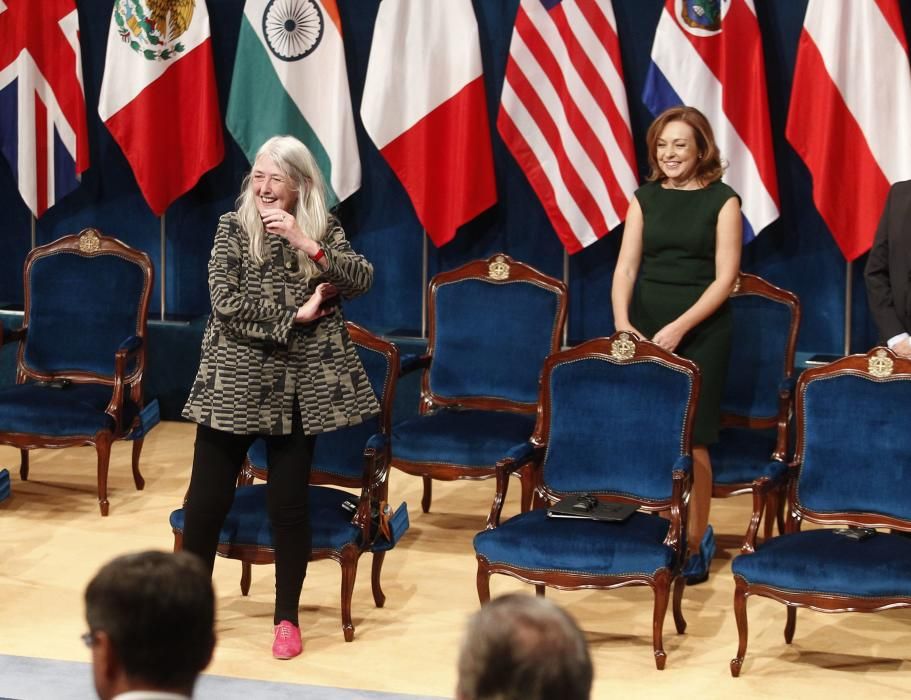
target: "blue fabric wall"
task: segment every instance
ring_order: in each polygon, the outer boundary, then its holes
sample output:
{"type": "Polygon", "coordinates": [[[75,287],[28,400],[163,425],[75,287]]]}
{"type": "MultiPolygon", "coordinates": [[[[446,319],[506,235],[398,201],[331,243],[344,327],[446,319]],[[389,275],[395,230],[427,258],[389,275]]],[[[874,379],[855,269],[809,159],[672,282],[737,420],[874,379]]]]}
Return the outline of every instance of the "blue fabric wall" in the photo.
{"type": "MultiPolygon", "coordinates": [[[[160,226],[139,193],[127,162],[96,114],[111,2],[78,0],[92,161],[80,188],[48,212],[37,224],[37,241],[42,244],[91,224],[149,253],[156,264],[157,278],[152,313],[159,314],[160,285],[165,278],[168,317],[189,318],[207,313],[206,265],[218,215],[231,207],[247,162],[228,134],[226,160],[169,209],[165,217],[166,245],[165,275],[161,275],[160,226]]],[[[807,170],[783,137],[798,38],[806,5],[805,0],[755,0],[764,40],[770,105],[782,202],[782,217],[746,249],[743,267],[799,294],[805,309],[799,350],[837,353],[842,347],[846,266],[811,200],[811,182],[807,170]]],[[[453,242],[438,250],[430,246],[430,274],[500,250],[562,278],[563,251],[530,187],[498,137],[494,125],[517,0],[473,0],[480,28],[500,203],[464,227],[453,242]]],[[[406,194],[357,123],[365,178],[361,190],[342,205],[339,213],[355,247],[366,254],[376,265],[376,285],[370,294],[349,304],[347,316],[377,331],[416,335],[420,331],[422,234],[406,194]]],[[[570,338],[575,341],[609,333],[613,328],[609,300],[611,277],[620,237],[618,231],[570,259],[570,338]]],[[[640,98],[662,0],[614,0],[630,107],[640,166],[646,162],[642,144],[650,118],[640,98]]],[[[19,197],[6,162],[0,163],[0,208],[5,213],[0,248],[0,308],[14,308],[22,303],[21,268],[30,244],[30,214],[19,197]]],[[[339,0],[354,104],[359,107],[378,0],[339,0]]],[[[222,113],[226,105],[243,0],[208,0],[222,113]]],[[[862,259],[855,263],[853,349],[864,349],[875,341],[862,286],[862,259]]],[[[911,30],[911,0],[900,0],[907,31],[911,30]]],[[[846,176],[850,178],[850,164],[841,164],[846,176]]]]}

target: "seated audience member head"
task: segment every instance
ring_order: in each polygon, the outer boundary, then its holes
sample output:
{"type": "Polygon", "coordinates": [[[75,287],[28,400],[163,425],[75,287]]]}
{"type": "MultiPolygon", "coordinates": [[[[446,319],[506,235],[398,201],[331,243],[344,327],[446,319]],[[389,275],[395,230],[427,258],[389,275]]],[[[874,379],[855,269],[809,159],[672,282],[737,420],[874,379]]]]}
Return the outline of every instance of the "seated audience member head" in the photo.
{"type": "Polygon", "coordinates": [[[190,696],[198,675],[210,662],[215,646],[215,599],[210,575],[195,555],[185,552],[146,551],[117,557],[101,568],[85,590],[86,615],[89,631],[85,638],[91,647],[94,679],[98,696],[104,700],[132,690],[164,691],[190,696]]]}
{"type": "Polygon", "coordinates": [[[519,594],[509,594],[495,599],[483,606],[469,620],[459,656],[457,700],[539,700],[559,698],[563,700],[587,700],[590,696],[593,677],[593,669],[585,638],[573,619],[559,607],[541,597],[519,594]]]}

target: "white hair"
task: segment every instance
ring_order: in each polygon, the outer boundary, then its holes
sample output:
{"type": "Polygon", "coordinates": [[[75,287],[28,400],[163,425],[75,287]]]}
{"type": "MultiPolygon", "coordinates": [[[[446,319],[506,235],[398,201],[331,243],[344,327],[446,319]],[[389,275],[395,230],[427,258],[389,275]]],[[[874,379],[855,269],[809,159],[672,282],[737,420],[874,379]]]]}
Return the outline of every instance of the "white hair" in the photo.
{"type": "MultiPolygon", "coordinates": [[[[277,168],[286,176],[289,188],[298,194],[293,213],[299,227],[308,237],[318,242],[324,238],[329,228],[330,216],[326,205],[325,182],[315,159],[308,148],[294,136],[276,136],[269,139],[259,148],[254,161],[263,156],[268,156],[277,168]]],[[[259,265],[264,265],[266,256],[265,229],[254,199],[251,170],[244,179],[236,205],[239,222],[249,237],[249,255],[259,265]]],[[[298,251],[298,273],[306,282],[320,272],[319,267],[302,251],[298,251]]]]}

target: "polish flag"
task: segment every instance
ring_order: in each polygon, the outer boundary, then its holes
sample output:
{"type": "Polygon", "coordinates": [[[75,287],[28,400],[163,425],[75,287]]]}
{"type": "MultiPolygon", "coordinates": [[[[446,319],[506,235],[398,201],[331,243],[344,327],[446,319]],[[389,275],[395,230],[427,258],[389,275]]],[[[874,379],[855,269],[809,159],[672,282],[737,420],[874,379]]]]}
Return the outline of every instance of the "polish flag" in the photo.
{"type": "Polygon", "coordinates": [[[836,3],[809,0],[799,44],[785,136],[806,163],[813,178],[813,200],[846,259],[852,261],[870,249],[891,183],[911,178],[911,70],[898,0],[836,3]]]}
{"type": "Polygon", "coordinates": [[[470,0],[383,0],[377,14],[360,112],[366,131],[405,187],[423,227],[435,245],[441,246],[453,238],[457,228],[497,202],[477,22],[470,0]]]}
{"type": "Polygon", "coordinates": [[[130,163],[140,189],[153,212],[159,217],[174,200],[192,188],[204,173],[218,164],[223,159],[223,137],[214,72],[207,7],[204,0],[115,0],[108,37],[104,72],[99,100],[99,114],[130,163]]]}

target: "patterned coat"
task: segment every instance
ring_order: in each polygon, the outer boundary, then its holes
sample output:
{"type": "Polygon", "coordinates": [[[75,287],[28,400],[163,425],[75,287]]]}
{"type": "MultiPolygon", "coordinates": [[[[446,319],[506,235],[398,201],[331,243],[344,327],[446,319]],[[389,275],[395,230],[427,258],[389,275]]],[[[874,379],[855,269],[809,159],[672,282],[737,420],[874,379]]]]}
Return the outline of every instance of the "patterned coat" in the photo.
{"type": "Polygon", "coordinates": [[[233,212],[221,216],[208,268],[212,312],[204,332],[198,373],[182,414],[187,419],[216,429],[239,434],[290,434],[294,396],[298,396],[304,432],[314,434],[361,422],[379,411],[377,401],[346,328],[340,307],[321,319],[308,324],[294,324],[294,315],[321,281],[333,282],[344,299],[366,293],[373,281],[372,264],[351,249],[342,229],[336,226],[321,243],[329,267],[307,284],[291,274],[297,265],[296,251],[279,235],[266,235],[270,261],[260,267],[248,255],[248,238],[233,212]]]}

